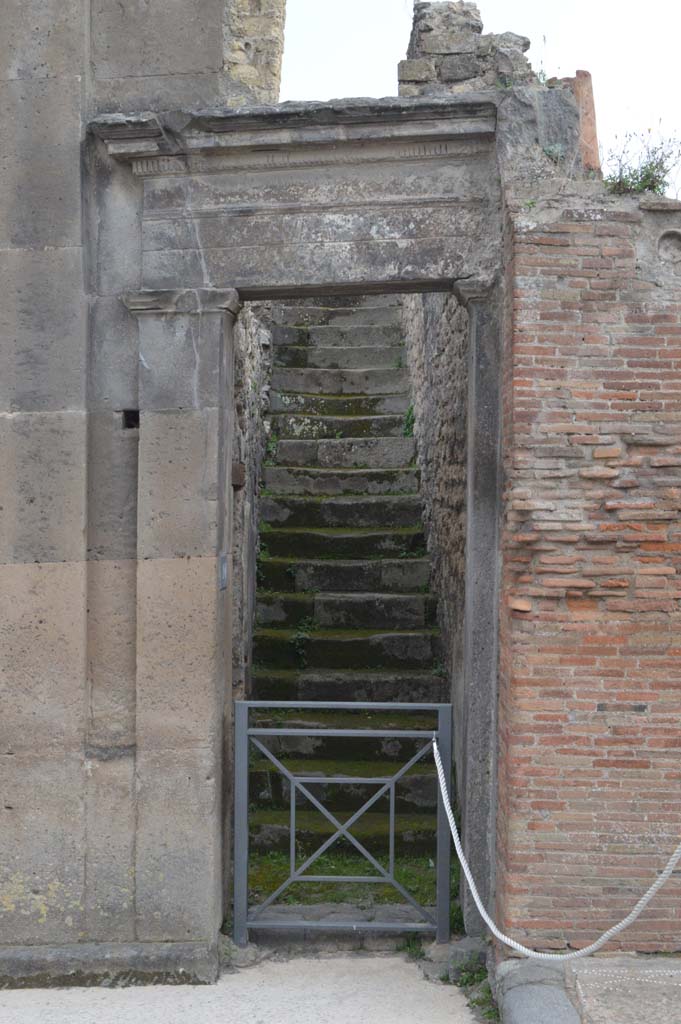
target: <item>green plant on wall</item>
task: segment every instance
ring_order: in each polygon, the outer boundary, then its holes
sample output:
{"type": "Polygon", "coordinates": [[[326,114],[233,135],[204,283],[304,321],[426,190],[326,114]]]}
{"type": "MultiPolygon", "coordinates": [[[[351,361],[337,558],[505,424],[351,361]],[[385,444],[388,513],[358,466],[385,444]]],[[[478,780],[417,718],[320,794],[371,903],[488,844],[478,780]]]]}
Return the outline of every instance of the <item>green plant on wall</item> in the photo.
{"type": "Polygon", "coordinates": [[[650,129],[642,133],[627,133],[618,147],[610,152],[605,162],[607,171],[604,177],[604,183],[609,192],[619,195],[647,193],[662,195],[667,191],[672,174],[681,161],[681,139],[656,137],[650,129]]]}

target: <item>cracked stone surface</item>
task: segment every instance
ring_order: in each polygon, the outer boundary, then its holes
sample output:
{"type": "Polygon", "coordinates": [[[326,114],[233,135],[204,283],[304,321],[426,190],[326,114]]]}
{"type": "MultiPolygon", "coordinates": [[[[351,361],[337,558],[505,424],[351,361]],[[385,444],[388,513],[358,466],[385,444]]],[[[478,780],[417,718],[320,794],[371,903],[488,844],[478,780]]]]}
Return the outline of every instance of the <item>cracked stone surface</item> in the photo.
{"type": "Polygon", "coordinates": [[[0,993],[0,1017],[4,1024],[23,1024],[38,1020],[43,1024],[137,1024],[197,1024],[209,1020],[219,1024],[326,1024],[390,1024],[426,1021],[430,1024],[473,1024],[475,1018],[458,988],[425,982],[416,965],[401,958],[342,957],[338,958],[263,963],[238,973],[224,975],[216,986],[163,986],[121,989],[20,990],[0,993]]]}

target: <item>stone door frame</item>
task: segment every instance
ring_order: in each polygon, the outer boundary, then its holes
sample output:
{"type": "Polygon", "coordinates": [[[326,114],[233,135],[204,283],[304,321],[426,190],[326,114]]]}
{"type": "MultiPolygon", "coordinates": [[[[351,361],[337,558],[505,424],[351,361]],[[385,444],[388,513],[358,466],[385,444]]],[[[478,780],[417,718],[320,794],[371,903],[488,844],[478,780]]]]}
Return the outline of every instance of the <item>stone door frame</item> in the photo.
{"type": "MultiPolygon", "coordinates": [[[[500,480],[501,272],[501,204],[495,152],[495,107],[489,100],[449,98],[294,105],[243,112],[188,115],[182,127],[154,115],[108,115],[90,126],[100,148],[104,144],[110,162],[95,172],[107,183],[122,175],[136,213],[127,244],[142,247],[138,290],[121,297],[139,325],[139,434],[137,542],[137,755],[140,765],[173,747],[185,749],[198,779],[193,798],[204,808],[209,841],[191,845],[197,817],[184,807],[176,824],[156,820],[145,840],[147,849],[164,834],[176,868],[170,895],[153,884],[154,856],[137,863],[137,879],[148,877],[146,910],[153,916],[155,903],[167,901],[157,938],[215,942],[229,888],[229,823],[223,835],[224,795],[230,784],[231,723],[228,582],[224,575],[231,558],[230,478],[232,329],[241,302],[338,294],[453,291],[468,308],[470,321],[465,628],[463,700],[466,712],[459,730],[459,795],[464,811],[464,838],[484,900],[494,893],[495,789],[500,480]],[[163,609],[174,605],[178,578],[171,564],[194,562],[193,598],[211,623],[198,648],[191,638],[178,646],[172,689],[163,693],[163,609]],[[169,439],[183,450],[177,461],[170,459],[169,439]],[[199,875],[205,883],[202,897],[194,883],[199,875]],[[196,907],[187,908],[186,884],[196,907]],[[197,466],[198,451],[211,463],[197,466]]],[[[477,915],[466,897],[464,910],[469,931],[480,930],[477,915]]],[[[115,206],[114,190],[102,188],[103,219],[115,206]]],[[[183,636],[180,618],[173,627],[183,636]]]]}

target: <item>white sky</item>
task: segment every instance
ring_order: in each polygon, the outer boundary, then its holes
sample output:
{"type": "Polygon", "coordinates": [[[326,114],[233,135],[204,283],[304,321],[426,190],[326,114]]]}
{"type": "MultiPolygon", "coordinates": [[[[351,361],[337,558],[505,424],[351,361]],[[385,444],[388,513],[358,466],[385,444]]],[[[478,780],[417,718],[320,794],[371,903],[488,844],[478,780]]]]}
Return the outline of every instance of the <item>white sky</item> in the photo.
{"type": "MultiPolygon", "coordinates": [[[[604,157],[628,131],[643,132],[650,129],[665,136],[681,137],[681,85],[679,81],[681,36],[681,0],[652,0],[645,5],[610,0],[478,0],[486,32],[514,31],[533,40],[528,56],[536,71],[542,68],[550,76],[570,76],[579,68],[592,72],[601,147],[604,157]]],[[[406,53],[412,18],[412,0],[288,0],[284,65],[281,100],[324,100],[337,97],[397,95],[396,66],[406,53]]],[[[675,192],[681,185],[681,175],[677,175],[675,192]]]]}

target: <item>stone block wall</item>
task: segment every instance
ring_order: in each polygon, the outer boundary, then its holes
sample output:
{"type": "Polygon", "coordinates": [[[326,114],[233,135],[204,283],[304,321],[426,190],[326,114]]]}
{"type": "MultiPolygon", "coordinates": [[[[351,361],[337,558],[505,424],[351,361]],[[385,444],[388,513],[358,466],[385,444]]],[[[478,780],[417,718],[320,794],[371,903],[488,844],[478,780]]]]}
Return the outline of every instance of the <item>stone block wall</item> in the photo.
{"type": "MultiPolygon", "coordinates": [[[[681,205],[654,199],[613,203],[601,192],[566,198],[557,211],[519,205],[511,214],[508,280],[513,292],[512,333],[505,346],[504,415],[505,492],[504,497],[499,730],[498,901],[501,927],[537,947],[586,944],[628,912],[672,854],[681,830],[680,714],[681,540],[681,205]]],[[[616,941],[621,948],[652,951],[680,949],[681,881],[674,877],[636,924],[616,941]]]]}
{"type": "Polygon", "coordinates": [[[0,313],[0,638],[0,847],[0,976],[82,977],[138,968],[138,977],[215,977],[215,938],[222,914],[222,807],[215,769],[222,759],[223,671],[219,655],[231,626],[216,587],[216,554],[225,548],[225,491],[216,439],[230,374],[224,310],[163,310],[139,320],[123,306],[122,295],[141,289],[139,221],[142,187],[130,173],[116,174],[102,147],[86,137],[87,123],[100,112],[191,109],[277,99],[285,0],[183,0],[126,4],[110,0],[6,0],[0,36],[0,278],[3,298],[0,313]]]}

